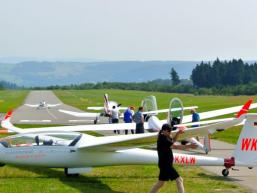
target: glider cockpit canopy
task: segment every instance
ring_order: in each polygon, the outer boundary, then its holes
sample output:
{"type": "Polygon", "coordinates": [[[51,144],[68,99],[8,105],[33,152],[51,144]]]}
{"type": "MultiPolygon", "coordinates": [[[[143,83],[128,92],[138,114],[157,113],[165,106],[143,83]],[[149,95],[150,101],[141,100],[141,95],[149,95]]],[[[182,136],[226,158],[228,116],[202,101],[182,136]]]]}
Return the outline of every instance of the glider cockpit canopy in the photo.
{"type": "Polygon", "coordinates": [[[170,102],[168,116],[168,124],[169,124],[173,127],[174,125],[181,124],[183,119],[183,110],[184,110],[182,101],[178,98],[173,98],[170,102]]]}
{"type": "Polygon", "coordinates": [[[19,134],[10,136],[3,138],[0,140],[0,144],[4,147],[10,147],[8,148],[16,147],[37,146],[75,146],[81,138],[82,134],[74,132],[65,132],[59,133],[53,132],[49,132],[47,133],[37,133],[19,134]]]}

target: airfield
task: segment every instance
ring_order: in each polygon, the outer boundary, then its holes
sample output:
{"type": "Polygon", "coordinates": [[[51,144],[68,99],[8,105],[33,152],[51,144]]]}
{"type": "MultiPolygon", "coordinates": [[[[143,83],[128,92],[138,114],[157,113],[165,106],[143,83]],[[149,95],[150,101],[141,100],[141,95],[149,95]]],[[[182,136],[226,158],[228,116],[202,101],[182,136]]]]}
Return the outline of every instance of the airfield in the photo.
{"type": "Polygon", "coordinates": [[[28,95],[24,102],[24,104],[15,110],[13,115],[12,122],[16,124],[50,124],[55,125],[59,124],[59,125],[82,124],[92,124],[94,123],[94,119],[90,118],[86,118],[76,117],[62,113],[62,112],[58,111],[59,109],[66,110],[70,111],[83,112],[83,111],[79,109],[63,103],[60,99],[58,99],[54,93],[50,91],[33,91],[28,94],[28,95]],[[49,104],[60,104],[59,106],[55,107],[38,109],[34,107],[30,107],[25,105],[26,104],[38,104],[43,101],[45,101],[49,104]]]}
{"type": "MultiPolygon", "coordinates": [[[[93,120],[88,119],[84,118],[79,118],[59,112],[58,109],[70,110],[71,111],[83,112],[82,110],[63,103],[53,92],[49,91],[31,91],[23,103],[34,104],[38,103],[43,100],[47,101],[49,103],[61,103],[61,105],[57,107],[52,108],[40,109],[33,108],[23,105],[19,107],[15,110],[13,115],[12,122],[16,124],[48,124],[52,125],[55,124],[59,125],[82,124],[92,124],[93,120]]],[[[232,191],[235,192],[257,192],[257,187],[255,184],[257,180],[257,169],[254,168],[250,170],[247,168],[243,168],[235,167],[240,171],[236,171],[230,170],[229,176],[224,180],[239,184],[246,188],[246,190],[232,191]]],[[[207,155],[211,156],[228,157],[232,154],[235,145],[233,145],[215,140],[212,140],[211,144],[212,146],[212,151],[207,155]]],[[[221,173],[222,167],[201,167],[208,171],[220,177],[216,178],[222,181],[224,177],[222,177],[221,173]]],[[[112,191],[105,187],[102,192],[119,193],[124,192],[122,191],[112,191]]],[[[106,123],[108,119],[102,118],[99,123],[106,123]]],[[[116,174],[119,175],[121,180],[120,183],[127,183],[120,175],[122,174],[116,174]]],[[[191,192],[188,186],[186,186],[186,192],[191,192]]],[[[220,190],[209,192],[227,192],[220,190]]],[[[169,192],[171,191],[163,190],[159,192],[169,192]]],[[[181,173],[181,176],[188,175],[185,173],[181,173]]],[[[203,154],[199,152],[191,152],[191,153],[203,154]]],[[[87,191],[81,190],[81,192],[93,192],[91,191],[87,191]]],[[[157,173],[151,175],[153,175],[157,178],[157,173]]],[[[134,191],[123,191],[125,192],[132,192],[134,191]]],[[[179,171],[183,170],[182,166],[179,171]]],[[[1,175],[1,179],[5,178],[1,175]]],[[[51,177],[55,174],[54,171],[51,177]]],[[[206,177],[203,174],[202,178],[206,177]]],[[[107,132],[106,135],[111,134],[107,132]]],[[[172,189],[176,192],[175,188],[172,189]]],[[[115,179],[119,181],[119,178],[115,179]]],[[[96,192],[100,192],[102,191],[94,191],[96,192]]],[[[3,186],[5,184],[0,184],[3,186]]],[[[211,190],[211,184],[210,187],[211,190]]]]}

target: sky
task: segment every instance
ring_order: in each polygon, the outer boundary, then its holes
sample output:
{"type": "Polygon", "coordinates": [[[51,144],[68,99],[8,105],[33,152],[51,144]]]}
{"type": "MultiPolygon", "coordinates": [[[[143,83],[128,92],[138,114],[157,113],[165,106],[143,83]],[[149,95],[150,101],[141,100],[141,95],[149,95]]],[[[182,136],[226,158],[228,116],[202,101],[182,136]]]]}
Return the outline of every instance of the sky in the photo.
{"type": "Polygon", "coordinates": [[[53,58],[80,58],[98,60],[213,60],[217,58],[224,59],[241,58],[245,60],[257,60],[257,27],[256,23],[257,13],[256,9],[257,5],[257,0],[131,0],[7,0],[0,0],[0,57],[22,57],[48,59],[53,58]]]}

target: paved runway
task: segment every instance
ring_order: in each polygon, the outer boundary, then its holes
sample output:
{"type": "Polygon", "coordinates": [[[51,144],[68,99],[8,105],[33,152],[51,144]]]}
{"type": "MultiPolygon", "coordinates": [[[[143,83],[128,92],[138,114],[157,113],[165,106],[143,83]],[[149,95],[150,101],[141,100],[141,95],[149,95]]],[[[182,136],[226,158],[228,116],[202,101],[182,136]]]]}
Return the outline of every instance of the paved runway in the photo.
{"type": "Polygon", "coordinates": [[[60,109],[79,112],[84,112],[80,110],[71,106],[64,104],[60,101],[52,91],[31,91],[27,97],[25,101],[23,105],[15,110],[11,121],[16,124],[60,124],[64,125],[75,124],[93,124],[94,120],[94,118],[81,118],[66,114],[63,113],[58,111],[60,109]],[[42,108],[38,109],[35,107],[31,107],[24,105],[25,104],[38,104],[43,101],[44,101],[48,104],[58,104],[60,103],[61,105],[55,107],[47,108],[42,108]]]}

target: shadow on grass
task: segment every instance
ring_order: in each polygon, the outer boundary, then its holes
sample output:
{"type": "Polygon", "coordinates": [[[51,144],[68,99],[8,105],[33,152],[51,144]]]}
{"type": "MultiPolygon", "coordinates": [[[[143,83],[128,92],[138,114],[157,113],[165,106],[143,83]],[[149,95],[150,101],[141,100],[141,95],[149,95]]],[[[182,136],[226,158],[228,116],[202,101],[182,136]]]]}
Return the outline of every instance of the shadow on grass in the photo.
{"type": "Polygon", "coordinates": [[[98,193],[124,193],[112,190],[109,186],[101,182],[98,177],[89,177],[81,175],[77,177],[69,177],[65,176],[64,171],[60,169],[41,168],[31,167],[25,167],[21,166],[19,167],[15,167],[21,170],[28,171],[38,174],[40,176],[34,177],[37,178],[55,178],[59,179],[62,183],[80,191],[80,192],[85,193],[91,192],[98,193]]]}
{"type": "Polygon", "coordinates": [[[202,178],[206,178],[219,181],[241,181],[241,180],[231,177],[217,176],[210,174],[202,173],[202,172],[197,175],[202,178]]]}
{"type": "Polygon", "coordinates": [[[201,172],[197,174],[198,176],[202,178],[206,178],[214,180],[222,181],[227,180],[227,178],[222,176],[216,176],[212,174],[208,174],[201,172]]]}

